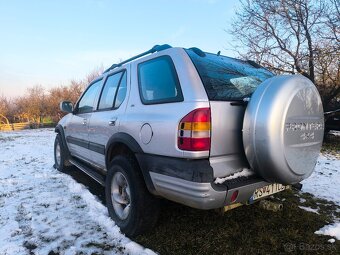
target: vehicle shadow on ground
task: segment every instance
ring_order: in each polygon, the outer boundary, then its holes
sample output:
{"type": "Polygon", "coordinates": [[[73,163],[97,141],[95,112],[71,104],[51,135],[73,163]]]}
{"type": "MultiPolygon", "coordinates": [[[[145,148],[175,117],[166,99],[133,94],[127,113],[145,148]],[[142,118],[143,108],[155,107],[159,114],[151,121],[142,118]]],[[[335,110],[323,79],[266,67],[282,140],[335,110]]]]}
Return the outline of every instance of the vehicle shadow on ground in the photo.
{"type": "MultiPolygon", "coordinates": [[[[331,202],[314,198],[311,194],[288,190],[275,196],[272,200],[283,203],[285,208],[280,212],[265,211],[256,205],[239,207],[222,215],[213,210],[207,211],[197,210],[167,201],[162,200],[162,211],[156,227],[152,231],[133,239],[137,242],[161,254],[257,254],[290,253],[336,254],[340,249],[340,240],[332,244],[328,242],[330,236],[321,236],[313,233],[333,220],[334,216],[339,218],[339,207],[331,202]],[[319,209],[319,214],[305,211],[299,208],[301,196],[306,200],[303,205],[319,209]]],[[[88,187],[91,193],[95,195],[105,204],[105,191],[103,187],[95,182],[79,170],[70,170],[70,175],[78,182],[88,187]]]]}
{"type": "Polygon", "coordinates": [[[70,170],[68,172],[69,175],[73,177],[77,182],[82,184],[86,186],[92,194],[98,197],[101,202],[105,205],[106,205],[105,198],[105,188],[98,183],[92,179],[87,175],[83,172],[76,168],[77,167],[72,166],[70,170]]]}

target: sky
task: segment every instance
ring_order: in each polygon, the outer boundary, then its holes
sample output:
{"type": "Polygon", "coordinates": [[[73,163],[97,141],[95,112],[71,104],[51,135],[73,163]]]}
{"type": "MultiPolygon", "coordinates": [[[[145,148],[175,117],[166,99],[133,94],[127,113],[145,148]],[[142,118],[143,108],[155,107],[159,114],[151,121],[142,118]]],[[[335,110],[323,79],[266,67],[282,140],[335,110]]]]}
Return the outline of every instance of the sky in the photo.
{"type": "Polygon", "coordinates": [[[23,95],[30,86],[41,85],[47,89],[55,86],[67,85],[71,79],[79,80],[85,78],[91,71],[102,66],[106,68],[112,64],[140,53],[149,49],[156,44],[168,44],[179,47],[197,47],[208,52],[216,52],[221,51],[222,55],[235,56],[228,43],[233,39],[226,31],[229,27],[235,12],[239,5],[238,0],[146,0],[142,1],[134,0],[35,0],[0,0],[0,95],[11,98],[23,95]]]}

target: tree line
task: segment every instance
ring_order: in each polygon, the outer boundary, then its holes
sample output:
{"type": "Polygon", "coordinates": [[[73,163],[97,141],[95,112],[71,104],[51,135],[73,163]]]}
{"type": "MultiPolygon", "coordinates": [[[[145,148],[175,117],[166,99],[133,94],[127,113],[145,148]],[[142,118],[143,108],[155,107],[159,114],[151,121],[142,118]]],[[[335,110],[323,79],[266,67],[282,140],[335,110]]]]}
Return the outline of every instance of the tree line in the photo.
{"type": "Polygon", "coordinates": [[[320,93],[325,111],[340,108],[340,0],[335,0],[241,0],[241,6],[236,15],[233,22],[232,27],[229,31],[234,36],[234,42],[232,46],[239,54],[241,57],[254,60],[277,74],[300,74],[308,78],[317,86],[320,93]]]}
{"type": "MultiPolygon", "coordinates": [[[[277,74],[300,74],[310,79],[317,87],[320,93],[325,111],[340,109],[340,13],[339,0],[241,0],[241,7],[235,15],[232,27],[228,32],[232,34],[235,42],[232,46],[241,58],[254,60],[277,74]]],[[[59,102],[63,100],[76,101],[87,84],[103,70],[97,69],[89,74],[85,79],[78,81],[73,80],[66,86],[59,86],[48,90],[40,85],[29,88],[24,96],[9,100],[0,95],[0,114],[7,116],[11,122],[20,122],[27,121],[39,123],[46,117],[50,117],[53,122],[57,122],[63,115],[59,108],[59,102]]]]}
{"type": "Polygon", "coordinates": [[[97,68],[88,74],[84,79],[78,80],[72,80],[66,85],[62,85],[48,89],[47,89],[41,85],[36,85],[27,89],[24,95],[11,99],[5,97],[4,95],[0,95],[0,114],[1,114],[7,117],[10,123],[25,122],[35,123],[39,125],[48,119],[49,122],[56,123],[63,117],[65,113],[61,112],[59,108],[59,103],[64,100],[67,100],[75,103],[88,84],[97,76],[102,73],[102,68],[97,68]]]}

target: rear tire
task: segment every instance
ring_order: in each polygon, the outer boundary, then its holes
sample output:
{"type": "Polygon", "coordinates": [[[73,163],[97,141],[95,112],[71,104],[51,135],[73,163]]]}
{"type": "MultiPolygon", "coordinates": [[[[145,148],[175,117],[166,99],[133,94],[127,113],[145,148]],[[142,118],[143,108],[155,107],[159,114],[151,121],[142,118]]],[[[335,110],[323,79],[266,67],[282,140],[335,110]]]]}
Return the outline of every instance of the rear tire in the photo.
{"type": "Polygon", "coordinates": [[[71,165],[67,159],[67,153],[63,144],[60,134],[57,134],[55,139],[54,148],[54,157],[55,163],[54,167],[58,170],[62,172],[67,172],[68,169],[69,171],[70,165],[71,165]]]}
{"type": "Polygon", "coordinates": [[[136,236],[150,230],[156,224],[159,213],[159,200],[151,194],[150,194],[145,185],[144,180],[138,165],[133,158],[119,155],[112,160],[110,169],[108,171],[105,188],[107,208],[110,216],[120,228],[123,233],[130,237],[136,236]]]}

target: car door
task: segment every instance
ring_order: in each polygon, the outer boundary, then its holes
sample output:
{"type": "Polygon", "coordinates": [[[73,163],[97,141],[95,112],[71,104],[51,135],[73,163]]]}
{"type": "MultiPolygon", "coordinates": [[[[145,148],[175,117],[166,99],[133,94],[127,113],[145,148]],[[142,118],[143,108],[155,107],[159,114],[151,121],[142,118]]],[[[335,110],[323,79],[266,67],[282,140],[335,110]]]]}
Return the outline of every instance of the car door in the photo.
{"type": "Polygon", "coordinates": [[[83,94],[76,106],[74,112],[70,121],[65,128],[66,139],[71,155],[80,158],[84,160],[89,161],[91,157],[90,152],[88,148],[88,127],[91,117],[93,111],[96,107],[98,100],[99,93],[102,85],[102,79],[95,81],[89,85],[87,89],[83,94]]]}
{"type": "Polygon", "coordinates": [[[97,110],[92,113],[91,120],[89,127],[89,150],[90,148],[93,163],[103,169],[105,169],[105,146],[112,135],[118,131],[120,122],[125,113],[126,103],[127,85],[129,84],[127,72],[127,68],[117,70],[113,73],[108,75],[105,81],[99,101],[97,110]]]}

